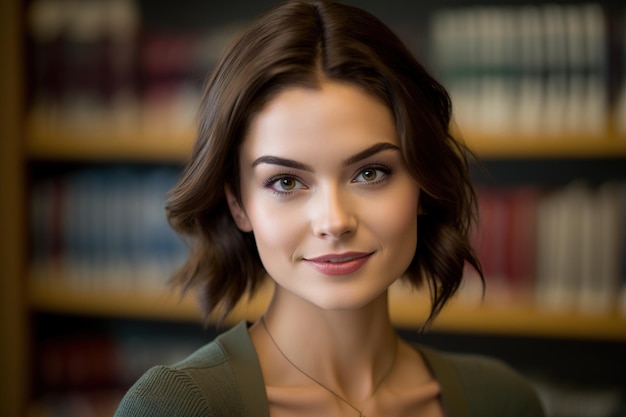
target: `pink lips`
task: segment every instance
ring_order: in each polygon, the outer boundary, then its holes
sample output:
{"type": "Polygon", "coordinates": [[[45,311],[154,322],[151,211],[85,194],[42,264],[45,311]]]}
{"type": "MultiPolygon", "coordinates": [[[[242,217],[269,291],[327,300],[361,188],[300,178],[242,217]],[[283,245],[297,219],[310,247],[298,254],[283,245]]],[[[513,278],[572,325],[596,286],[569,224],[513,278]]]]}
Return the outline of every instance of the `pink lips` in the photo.
{"type": "Polygon", "coordinates": [[[305,260],[309,265],[319,272],[325,275],[330,275],[334,276],[339,275],[349,275],[359,270],[369,259],[373,253],[353,252],[348,253],[326,255],[319,257],[305,260]]]}

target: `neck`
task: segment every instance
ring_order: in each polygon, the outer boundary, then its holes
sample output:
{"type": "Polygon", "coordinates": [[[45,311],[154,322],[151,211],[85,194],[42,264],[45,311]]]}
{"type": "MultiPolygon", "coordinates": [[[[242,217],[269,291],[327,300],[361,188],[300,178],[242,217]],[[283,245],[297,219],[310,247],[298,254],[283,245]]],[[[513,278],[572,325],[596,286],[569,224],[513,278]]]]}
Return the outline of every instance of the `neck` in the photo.
{"type": "Polygon", "coordinates": [[[387,293],[382,295],[370,303],[360,308],[347,311],[328,311],[293,297],[279,290],[275,294],[265,314],[268,337],[284,355],[300,369],[289,366],[285,369],[294,372],[304,372],[346,398],[356,402],[364,400],[372,395],[381,381],[385,378],[393,364],[398,343],[396,335],[389,319],[388,310],[387,293]]]}

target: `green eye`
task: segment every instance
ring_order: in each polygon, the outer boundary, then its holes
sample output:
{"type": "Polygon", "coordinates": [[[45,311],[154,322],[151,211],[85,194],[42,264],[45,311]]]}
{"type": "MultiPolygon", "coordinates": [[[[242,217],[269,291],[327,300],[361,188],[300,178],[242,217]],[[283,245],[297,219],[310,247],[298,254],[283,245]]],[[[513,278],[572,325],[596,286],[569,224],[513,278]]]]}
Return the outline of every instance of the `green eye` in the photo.
{"type": "Polygon", "coordinates": [[[373,169],[366,169],[362,171],[361,175],[364,180],[370,182],[368,181],[372,181],[376,180],[377,176],[377,171],[373,169]]]}
{"type": "Polygon", "coordinates": [[[381,183],[386,181],[391,174],[391,170],[384,166],[371,166],[362,168],[358,173],[358,175],[354,178],[353,182],[362,184],[373,185],[381,183]]]}
{"type": "Polygon", "coordinates": [[[272,190],[276,193],[280,195],[285,194],[285,195],[290,194],[297,191],[301,189],[306,189],[306,186],[300,181],[296,178],[288,175],[281,175],[279,176],[271,177],[264,183],[264,187],[272,190]]]}
{"type": "Polygon", "coordinates": [[[283,178],[279,180],[280,187],[281,189],[286,191],[290,191],[296,188],[297,182],[297,181],[291,178],[283,178]]]}

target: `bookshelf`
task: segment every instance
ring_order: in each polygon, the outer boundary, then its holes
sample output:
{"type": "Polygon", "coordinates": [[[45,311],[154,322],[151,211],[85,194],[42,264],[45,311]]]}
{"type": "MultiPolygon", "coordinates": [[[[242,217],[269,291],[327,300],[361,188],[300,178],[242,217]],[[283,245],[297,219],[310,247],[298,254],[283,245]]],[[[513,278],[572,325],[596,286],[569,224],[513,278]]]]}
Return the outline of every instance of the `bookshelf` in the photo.
{"type": "MultiPolygon", "coordinates": [[[[605,314],[585,314],[574,311],[559,311],[541,310],[526,300],[504,304],[488,299],[483,302],[459,299],[452,301],[441,314],[433,325],[432,330],[443,332],[472,332],[497,335],[566,338],[576,337],[591,340],[626,341],[626,320],[613,309],[605,314]]],[[[193,297],[181,296],[166,290],[138,293],[112,290],[102,291],[77,290],[71,287],[40,285],[31,285],[28,291],[28,302],[31,308],[40,312],[92,317],[130,318],[180,322],[196,322],[201,315],[193,297]]],[[[419,328],[427,316],[428,299],[422,294],[393,290],[390,314],[397,327],[412,329],[419,328]]],[[[270,299],[271,289],[266,286],[251,300],[246,300],[236,307],[226,324],[231,325],[243,320],[255,321],[261,315],[270,299]]]]}
{"type": "MultiPolygon", "coordinates": [[[[605,315],[543,310],[533,305],[532,301],[518,302],[505,308],[487,300],[480,308],[474,303],[457,302],[439,318],[434,329],[449,331],[468,331],[538,336],[598,338],[612,340],[624,340],[626,336],[626,318],[612,310],[605,315]],[[579,325],[567,325],[575,322],[579,325]]],[[[52,161],[119,161],[181,163],[192,147],[193,135],[192,130],[165,140],[164,136],[142,133],[114,136],[106,141],[96,135],[87,137],[61,129],[53,134],[27,134],[25,152],[29,159],[52,161]]],[[[108,292],[77,290],[70,287],[57,287],[35,284],[28,289],[29,302],[35,310],[79,315],[135,317],[162,320],[172,319],[190,321],[198,320],[199,313],[194,301],[187,298],[177,301],[175,296],[163,294],[138,294],[115,291],[108,292]]],[[[626,157],[626,141],[615,137],[610,138],[568,137],[499,138],[494,136],[473,133],[464,135],[467,144],[483,158],[517,158],[524,159],[566,157],[626,157]]],[[[392,317],[398,325],[406,327],[419,327],[426,311],[410,311],[416,300],[409,297],[396,297],[393,303],[392,317]]],[[[252,320],[259,316],[268,298],[267,293],[248,307],[237,310],[231,319],[231,323],[244,318],[252,320]]],[[[35,127],[28,132],[41,132],[35,127]]],[[[62,276],[57,281],[64,282],[62,276]]]]}
{"type": "Polygon", "coordinates": [[[105,131],[98,134],[83,134],[69,130],[58,129],[51,132],[36,126],[29,126],[25,144],[25,151],[30,159],[69,161],[137,161],[166,162],[175,163],[184,161],[191,149],[194,139],[194,132],[192,128],[183,133],[170,134],[164,133],[160,134],[146,133],[140,129],[112,135],[108,135],[105,131]]]}
{"type": "MultiPolygon", "coordinates": [[[[105,123],[94,129],[62,123],[48,124],[28,114],[32,86],[23,78],[32,62],[22,55],[33,50],[23,47],[28,37],[27,8],[35,0],[10,0],[1,3],[0,15],[2,42],[1,59],[0,74],[0,122],[0,181],[5,197],[0,205],[0,224],[4,235],[0,252],[0,305],[1,309],[0,336],[3,341],[0,357],[0,368],[8,371],[7,380],[16,381],[0,391],[0,415],[22,417],[30,411],[33,417],[45,415],[45,396],[37,382],[41,372],[34,358],[52,338],[46,326],[49,319],[59,320],[70,334],[76,321],[94,324],[93,328],[110,330],[120,322],[146,322],[179,326],[199,324],[200,313],[192,296],[180,298],[163,284],[142,291],[112,286],[75,286],[67,275],[53,275],[41,280],[33,271],[33,246],[31,208],[34,189],[50,175],[74,173],[94,167],[103,170],[118,166],[179,167],[185,160],[194,140],[191,105],[185,104],[174,110],[186,113],[185,122],[170,126],[161,122],[150,126],[164,112],[159,103],[144,113],[140,121],[120,126],[105,123]],[[43,411],[37,412],[43,400],[43,411]]],[[[626,345],[626,314],[613,306],[599,312],[582,312],[575,308],[552,309],[539,305],[529,296],[498,299],[498,294],[489,294],[482,303],[474,296],[462,296],[452,302],[435,322],[432,331],[441,334],[478,335],[506,338],[575,341],[622,346],[626,345]]],[[[489,160],[556,160],[555,170],[562,159],[571,164],[586,159],[622,161],[626,168],[626,134],[619,132],[610,126],[601,134],[541,129],[534,133],[503,134],[470,126],[461,130],[461,136],[480,157],[489,160]]],[[[391,315],[395,324],[402,329],[417,329],[426,316],[426,300],[423,294],[411,294],[399,287],[392,291],[391,315]]],[[[250,303],[237,306],[227,325],[243,319],[253,320],[261,314],[272,290],[266,286],[250,303]]],[[[139,1],[153,19],[167,8],[167,2],[155,1],[151,7],[139,1]]],[[[388,7],[369,5],[372,11],[391,21],[397,18],[388,7]]],[[[403,28],[411,36],[420,34],[404,24],[403,28]]],[[[435,2],[424,2],[428,10],[436,9],[435,2]]],[[[626,181],[626,173],[622,168],[616,175],[626,181]]],[[[95,284],[108,281],[106,274],[95,284]]],[[[460,8],[460,3],[450,0],[450,4],[460,8]]],[[[515,6],[520,2],[502,0],[515,6]]],[[[112,393],[114,403],[120,393],[112,393]]],[[[251,9],[260,10],[260,3],[251,9]]],[[[220,22],[216,16],[211,24],[220,22]]]]}
{"type": "MultiPolygon", "coordinates": [[[[151,134],[139,130],[111,136],[103,132],[99,134],[80,134],[67,129],[60,128],[53,132],[46,132],[39,126],[29,126],[25,144],[25,151],[29,158],[47,160],[101,161],[105,160],[150,161],[159,161],[175,163],[184,161],[192,147],[195,133],[192,128],[172,135],[166,134],[151,134]]],[[[561,158],[584,157],[626,157],[626,139],[613,134],[604,137],[561,135],[541,135],[529,136],[515,135],[504,137],[492,133],[468,132],[460,135],[468,146],[482,158],[541,158],[556,157],[561,158]]]]}
{"type": "Polygon", "coordinates": [[[560,135],[510,136],[504,138],[499,135],[484,133],[472,132],[463,136],[471,149],[483,158],[587,158],[620,157],[626,156],[626,139],[615,136],[594,137],[589,135],[585,136],[560,135]]]}

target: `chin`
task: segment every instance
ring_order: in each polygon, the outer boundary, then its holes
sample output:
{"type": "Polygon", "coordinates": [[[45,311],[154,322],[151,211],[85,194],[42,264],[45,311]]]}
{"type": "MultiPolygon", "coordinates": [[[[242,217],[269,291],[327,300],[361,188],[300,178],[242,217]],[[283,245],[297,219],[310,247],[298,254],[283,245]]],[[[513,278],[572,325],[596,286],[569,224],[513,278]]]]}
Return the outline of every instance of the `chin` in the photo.
{"type": "Polygon", "coordinates": [[[387,288],[385,288],[381,291],[375,292],[368,294],[359,294],[355,291],[348,291],[348,293],[339,291],[335,292],[330,296],[312,297],[308,298],[311,303],[317,306],[321,309],[329,311],[353,311],[361,309],[379,300],[383,297],[386,299],[387,295],[387,288]]]}

